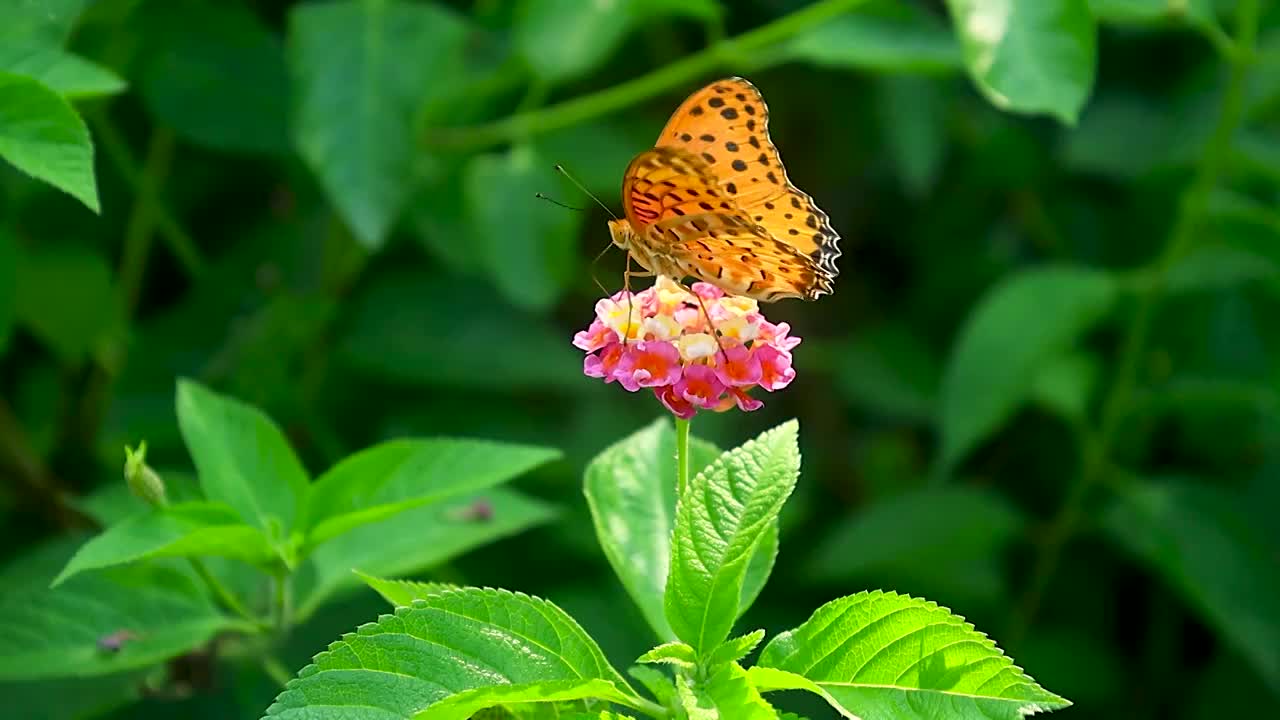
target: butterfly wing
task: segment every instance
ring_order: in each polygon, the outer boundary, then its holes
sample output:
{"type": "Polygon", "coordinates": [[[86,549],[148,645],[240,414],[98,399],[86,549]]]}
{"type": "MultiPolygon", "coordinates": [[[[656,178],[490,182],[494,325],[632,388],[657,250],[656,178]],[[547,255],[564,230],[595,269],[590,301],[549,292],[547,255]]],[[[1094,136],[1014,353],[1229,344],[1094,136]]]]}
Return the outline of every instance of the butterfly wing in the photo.
{"type": "Polygon", "coordinates": [[[672,115],[657,141],[656,147],[679,149],[703,161],[724,192],[741,211],[775,238],[812,258],[822,272],[832,279],[838,274],[835,261],[841,254],[838,245],[839,237],[830,224],[828,217],[809,196],[791,183],[768,130],[768,109],[759,91],[747,80],[734,77],[713,82],[691,95],[672,115]]]}

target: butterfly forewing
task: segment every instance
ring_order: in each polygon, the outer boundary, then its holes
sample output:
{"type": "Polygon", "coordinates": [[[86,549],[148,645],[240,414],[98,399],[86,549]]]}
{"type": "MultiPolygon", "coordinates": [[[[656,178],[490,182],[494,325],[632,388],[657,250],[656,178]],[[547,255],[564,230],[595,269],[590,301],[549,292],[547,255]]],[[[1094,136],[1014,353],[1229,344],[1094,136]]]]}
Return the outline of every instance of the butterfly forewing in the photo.
{"type": "Polygon", "coordinates": [[[742,78],[729,78],[709,84],[689,97],[673,114],[658,139],[656,146],[682,149],[706,163],[724,191],[752,221],[762,225],[771,235],[810,256],[833,278],[838,272],[834,261],[841,255],[838,246],[839,236],[830,225],[828,216],[813,202],[812,198],[791,183],[768,130],[768,109],[761,95],[754,85],[742,78]]]}

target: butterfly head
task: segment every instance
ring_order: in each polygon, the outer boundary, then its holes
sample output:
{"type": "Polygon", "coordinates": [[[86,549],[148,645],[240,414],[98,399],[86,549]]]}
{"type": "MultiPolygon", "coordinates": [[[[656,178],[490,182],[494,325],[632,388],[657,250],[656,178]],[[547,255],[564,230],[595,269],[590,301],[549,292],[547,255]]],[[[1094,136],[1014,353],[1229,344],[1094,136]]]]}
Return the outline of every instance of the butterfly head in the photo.
{"type": "Polygon", "coordinates": [[[608,226],[612,241],[615,245],[624,250],[631,250],[635,237],[635,233],[633,228],[627,219],[615,219],[608,222],[608,226]]]}

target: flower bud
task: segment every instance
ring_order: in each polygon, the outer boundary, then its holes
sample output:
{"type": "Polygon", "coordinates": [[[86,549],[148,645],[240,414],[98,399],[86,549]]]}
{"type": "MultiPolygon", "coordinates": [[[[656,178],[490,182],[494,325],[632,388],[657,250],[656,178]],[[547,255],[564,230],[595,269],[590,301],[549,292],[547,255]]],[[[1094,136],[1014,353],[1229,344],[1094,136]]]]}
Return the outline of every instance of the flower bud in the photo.
{"type": "Polygon", "coordinates": [[[133,494],[152,505],[162,507],[167,504],[164,481],[151,467],[146,464],[146,444],[144,440],[136,450],[125,446],[126,460],[124,470],[124,476],[129,487],[133,494]]]}

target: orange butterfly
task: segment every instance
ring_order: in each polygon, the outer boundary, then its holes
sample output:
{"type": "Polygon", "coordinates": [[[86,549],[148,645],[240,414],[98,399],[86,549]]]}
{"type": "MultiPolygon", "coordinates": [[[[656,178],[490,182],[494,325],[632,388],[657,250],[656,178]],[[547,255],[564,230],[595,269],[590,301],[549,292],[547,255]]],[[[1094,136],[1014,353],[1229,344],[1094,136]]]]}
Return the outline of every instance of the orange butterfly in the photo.
{"type": "Polygon", "coordinates": [[[690,96],[672,115],[654,147],[636,156],[625,171],[622,192],[626,218],[608,222],[613,242],[634,257],[650,274],[660,274],[679,280],[690,275],[729,292],[767,302],[785,298],[815,299],[833,291],[839,237],[811,197],[791,184],[768,132],[768,112],[760,92],[747,80],[736,77],[713,82],[690,96]]]}

